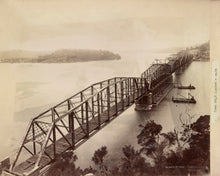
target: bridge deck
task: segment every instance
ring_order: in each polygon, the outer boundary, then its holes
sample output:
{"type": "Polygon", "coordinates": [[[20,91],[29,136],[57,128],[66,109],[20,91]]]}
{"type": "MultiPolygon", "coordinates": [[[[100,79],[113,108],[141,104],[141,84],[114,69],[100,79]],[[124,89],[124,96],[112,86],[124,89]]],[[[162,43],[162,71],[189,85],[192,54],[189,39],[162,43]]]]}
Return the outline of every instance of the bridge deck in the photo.
{"type": "MultiPolygon", "coordinates": [[[[125,110],[134,103],[134,97],[138,98],[137,97],[139,96],[135,92],[135,96],[133,94],[129,96],[123,100],[123,104],[120,100],[117,105],[117,113],[116,111],[116,107],[115,105],[111,107],[109,113],[109,118],[108,116],[108,112],[107,110],[104,112],[100,114],[101,126],[101,127],[108,123],[108,122],[112,120],[125,110]]],[[[14,168],[14,173],[27,173],[33,169],[37,160],[40,154],[36,154],[26,160],[18,165],[14,168]]],[[[72,135],[68,134],[66,136],[59,139],[55,142],[56,146],[56,152],[58,155],[64,152],[69,149],[71,149],[70,145],[67,143],[66,138],[71,144],[71,136],[72,135]]],[[[75,148],[78,148],[77,147],[88,139],[87,135],[83,132],[82,128],[79,127],[74,130],[75,138],[75,148]]],[[[90,135],[96,131],[99,130],[98,119],[98,115],[90,120],[89,121],[89,133],[90,135]]],[[[52,160],[45,154],[44,154],[40,162],[40,168],[42,168],[49,164],[52,160]]],[[[53,154],[53,144],[52,144],[45,148],[46,153],[50,155],[51,157],[53,154]]],[[[84,129],[86,128],[86,124],[81,125],[85,128],[84,129]]]]}

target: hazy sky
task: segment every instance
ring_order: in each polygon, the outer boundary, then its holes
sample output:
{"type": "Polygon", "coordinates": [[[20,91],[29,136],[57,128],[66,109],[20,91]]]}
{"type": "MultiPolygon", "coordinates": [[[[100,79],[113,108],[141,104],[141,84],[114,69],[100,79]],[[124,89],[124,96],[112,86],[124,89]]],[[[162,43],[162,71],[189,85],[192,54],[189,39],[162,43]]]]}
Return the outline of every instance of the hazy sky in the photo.
{"type": "Polygon", "coordinates": [[[0,50],[13,49],[19,49],[46,50],[62,48],[81,48],[122,49],[131,48],[140,49],[147,48],[151,49],[160,48],[166,48],[178,46],[188,46],[201,43],[209,40],[209,0],[191,0],[189,1],[179,0],[96,0],[0,0],[0,50]]]}

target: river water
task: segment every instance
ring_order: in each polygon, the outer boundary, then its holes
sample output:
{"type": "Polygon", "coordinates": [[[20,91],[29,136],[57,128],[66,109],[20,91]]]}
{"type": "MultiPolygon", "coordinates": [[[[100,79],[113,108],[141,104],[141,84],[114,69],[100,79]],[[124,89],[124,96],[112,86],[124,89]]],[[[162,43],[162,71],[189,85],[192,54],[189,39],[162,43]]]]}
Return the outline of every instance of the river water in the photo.
{"type": "MultiPolygon", "coordinates": [[[[145,51],[133,52],[117,52],[122,56],[122,60],[110,61],[101,61],[81,63],[61,64],[0,64],[0,80],[1,84],[0,93],[0,118],[1,122],[0,127],[0,160],[7,156],[13,156],[18,148],[25,133],[29,120],[50,107],[74,94],[93,83],[117,76],[139,76],[156,58],[163,59],[171,53],[155,53],[149,54],[145,51]]],[[[180,75],[176,75],[174,79],[181,80],[182,84],[186,85],[191,84],[197,87],[189,93],[194,95],[198,103],[194,105],[174,104],[171,100],[171,95],[180,96],[187,96],[188,91],[181,91],[173,89],[160,105],[149,112],[140,112],[134,111],[134,106],[132,106],[82,145],[75,151],[78,157],[77,164],[82,167],[86,167],[92,164],[91,159],[94,151],[103,146],[107,146],[108,152],[108,158],[113,162],[119,158],[121,153],[121,149],[125,144],[130,144],[138,148],[136,136],[140,131],[139,125],[150,119],[154,120],[162,125],[164,132],[170,131],[179,124],[179,115],[185,116],[187,111],[196,118],[200,115],[209,114],[210,110],[209,95],[209,86],[205,80],[209,80],[210,70],[208,62],[194,62],[180,75]]]]}

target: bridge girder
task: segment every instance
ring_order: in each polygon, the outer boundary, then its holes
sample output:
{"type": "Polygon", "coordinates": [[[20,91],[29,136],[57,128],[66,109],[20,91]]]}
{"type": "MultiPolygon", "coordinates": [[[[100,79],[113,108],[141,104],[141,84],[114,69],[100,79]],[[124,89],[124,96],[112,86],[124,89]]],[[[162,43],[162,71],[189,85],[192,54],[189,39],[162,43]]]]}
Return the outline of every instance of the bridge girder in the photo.
{"type": "Polygon", "coordinates": [[[151,90],[155,90],[162,80],[184,65],[191,62],[193,58],[193,55],[188,54],[183,56],[170,59],[167,63],[157,62],[141,74],[141,78],[137,77],[118,77],[99,82],[94,84],[56,105],[31,120],[27,131],[14,161],[11,166],[10,171],[15,173],[18,175],[22,175],[24,170],[20,169],[26,167],[28,174],[34,173],[35,171],[44,167],[51,162],[58,156],[70,148],[74,149],[78,146],[109,121],[120,113],[136,100],[139,99],[151,90]],[[22,159],[21,155],[26,152],[29,155],[28,162],[19,163],[18,159],[22,159]]]}
{"type": "Polygon", "coordinates": [[[67,99],[41,114],[31,120],[30,124],[20,148],[15,159],[10,168],[11,172],[19,173],[24,172],[19,169],[27,163],[19,163],[18,160],[22,158],[21,154],[29,154],[27,161],[32,161],[32,165],[25,171],[29,173],[35,172],[36,168],[39,169],[50,163],[58,156],[65,151],[72,148],[73,149],[80,145],[83,142],[88,139],[91,134],[100,129],[102,125],[106,123],[123,111],[137,99],[139,98],[148,91],[148,84],[145,78],[127,77],[117,77],[96,83],[88,87],[82,91],[67,99]]]}

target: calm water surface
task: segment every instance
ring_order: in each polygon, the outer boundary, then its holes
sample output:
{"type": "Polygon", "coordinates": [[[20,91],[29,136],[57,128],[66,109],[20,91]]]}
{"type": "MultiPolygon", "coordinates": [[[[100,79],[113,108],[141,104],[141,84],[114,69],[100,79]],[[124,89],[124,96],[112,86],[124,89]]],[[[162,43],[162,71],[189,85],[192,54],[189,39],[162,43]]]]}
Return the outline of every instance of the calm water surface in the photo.
{"type": "MultiPolygon", "coordinates": [[[[13,156],[20,144],[28,124],[29,120],[43,111],[62,100],[74,94],[93,83],[117,76],[139,76],[152,62],[156,58],[164,58],[169,54],[148,54],[144,52],[131,52],[129,53],[119,53],[123,58],[118,61],[103,61],[82,63],[60,64],[0,64],[0,80],[1,84],[0,93],[0,121],[1,119],[0,130],[1,134],[0,141],[0,160],[7,156],[13,156]]],[[[82,168],[92,164],[91,158],[95,150],[105,145],[108,149],[108,157],[113,162],[112,155],[115,159],[120,158],[121,148],[128,143],[138,148],[136,136],[140,131],[139,125],[150,119],[154,120],[158,123],[162,124],[164,132],[169,131],[179,124],[179,115],[185,116],[186,111],[197,117],[204,114],[209,114],[209,86],[205,80],[209,80],[209,62],[194,62],[180,75],[176,75],[174,79],[179,80],[185,85],[191,84],[196,86],[196,89],[189,92],[195,96],[197,101],[196,105],[175,104],[171,102],[171,96],[187,96],[188,91],[178,90],[174,89],[161,104],[150,112],[138,112],[134,111],[134,106],[132,106],[91,138],[76,150],[76,153],[79,158],[77,162],[82,168]]]]}

